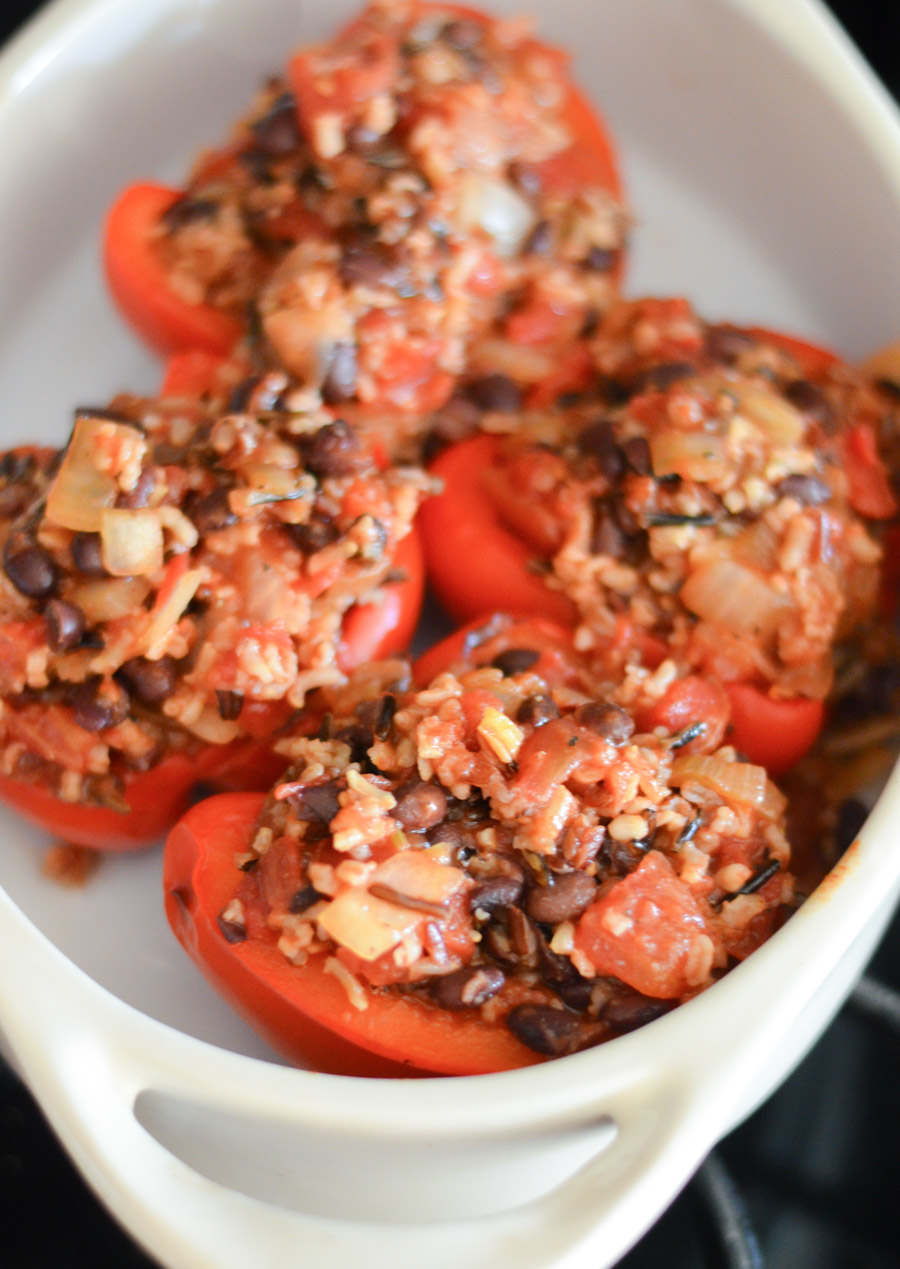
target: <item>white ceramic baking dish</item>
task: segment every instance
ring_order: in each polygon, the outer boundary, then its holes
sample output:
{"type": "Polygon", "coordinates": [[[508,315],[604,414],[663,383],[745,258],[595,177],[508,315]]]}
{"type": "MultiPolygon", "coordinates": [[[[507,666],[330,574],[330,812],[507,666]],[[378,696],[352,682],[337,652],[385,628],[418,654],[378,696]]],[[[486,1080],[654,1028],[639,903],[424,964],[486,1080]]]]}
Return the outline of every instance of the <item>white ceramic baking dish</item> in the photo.
{"type": "MultiPolygon", "coordinates": [[[[296,1258],[329,1269],[469,1268],[598,1269],[615,1261],[669,1203],[710,1147],[785,1076],[837,1009],[885,926],[900,886],[900,778],[895,775],[854,847],[824,886],[777,936],[720,984],[684,1008],[608,1046],[529,1070],[472,1079],[391,1083],[337,1078],[283,1067],[209,989],[169,935],[162,915],[159,851],[110,859],[85,890],[65,891],[40,877],[41,836],[9,817],[0,823],[0,1031],[5,1048],[90,1184],[133,1235],[171,1269],[268,1269],[296,1258]]],[[[707,315],[792,329],[857,355],[897,335],[900,249],[900,127],[885,96],[842,35],[809,0],[498,0],[496,9],[535,11],[547,36],[576,50],[580,78],[603,105],[619,141],[637,219],[630,291],[687,292],[707,315]]],[[[122,329],[104,299],[95,250],[102,211],[122,184],[141,175],[178,179],[195,149],[216,138],[290,46],[333,27],[352,2],[299,6],[292,0],[58,0],[0,59],[0,444],[65,437],[73,404],[104,400],[117,388],[151,389],[159,372],[122,329]]]]}

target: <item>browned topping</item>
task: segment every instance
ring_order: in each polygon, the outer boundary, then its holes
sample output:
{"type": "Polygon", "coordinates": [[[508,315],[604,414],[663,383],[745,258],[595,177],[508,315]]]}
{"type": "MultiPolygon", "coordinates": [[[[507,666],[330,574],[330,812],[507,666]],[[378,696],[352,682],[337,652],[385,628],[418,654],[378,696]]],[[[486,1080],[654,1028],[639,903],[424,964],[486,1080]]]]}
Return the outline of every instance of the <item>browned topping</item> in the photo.
{"type": "Polygon", "coordinates": [[[85,629],[85,615],[76,605],[57,599],[51,599],[46,606],[44,613],[47,630],[48,645],[53,652],[63,652],[75,646],[81,638],[85,629]]]}

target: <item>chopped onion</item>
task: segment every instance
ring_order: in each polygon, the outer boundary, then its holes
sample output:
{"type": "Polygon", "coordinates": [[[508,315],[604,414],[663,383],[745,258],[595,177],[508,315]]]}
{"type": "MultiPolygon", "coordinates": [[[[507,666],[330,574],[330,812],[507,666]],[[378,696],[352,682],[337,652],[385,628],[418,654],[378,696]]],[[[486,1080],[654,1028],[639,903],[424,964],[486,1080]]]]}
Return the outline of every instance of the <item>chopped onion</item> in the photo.
{"type": "Polygon", "coordinates": [[[651,451],[653,472],[657,476],[680,475],[683,479],[709,483],[723,477],[728,469],[724,438],[713,434],[697,431],[689,432],[670,430],[656,433],[649,440],[651,451]]]}
{"type": "Polygon", "coordinates": [[[102,558],[105,569],[114,576],[141,576],[158,571],[163,566],[163,535],[162,526],[156,512],[146,509],[131,510],[106,508],[102,511],[100,529],[102,545],[102,558]]]}
{"type": "Polygon", "coordinates": [[[100,530],[103,511],[114,504],[117,494],[116,482],[110,474],[98,471],[93,461],[98,433],[101,429],[120,428],[133,438],[135,429],[100,419],[82,417],[77,420],[59,470],[49,490],[46,511],[47,518],[60,526],[78,532],[92,532],[100,530]]]}
{"type": "Polygon", "coordinates": [[[759,519],[738,535],[733,541],[732,550],[734,558],[741,563],[753,566],[764,571],[774,570],[777,566],[779,539],[775,532],[765,519],[759,519]]]}
{"type": "Polygon", "coordinates": [[[421,925],[423,918],[421,913],[388,902],[371,895],[361,887],[353,887],[339,894],[319,915],[319,924],[334,942],[348,949],[365,961],[373,961],[400,943],[404,936],[413,932],[421,925]]]}
{"type": "Polygon", "coordinates": [[[737,634],[752,635],[765,639],[772,635],[786,612],[792,605],[789,597],[776,591],[756,572],[731,559],[713,559],[696,570],[682,586],[680,595],[686,607],[704,620],[720,625],[737,634]]]}
{"type": "Polygon", "coordinates": [[[536,222],[535,214],[527,202],[504,180],[476,173],[470,173],[464,178],[458,213],[465,229],[481,228],[492,240],[500,255],[511,257],[518,253],[524,241],[536,222]]]}
{"type": "Polygon", "coordinates": [[[211,744],[225,745],[236,739],[241,733],[241,729],[236,722],[222,719],[217,710],[211,707],[206,707],[194,721],[187,725],[189,730],[201,739],[211,744]]]}
{"type": "Polygon", "coordinates": [[[441,863],[418,849],[407,849],[390,856],[379,865],[369,880],[369,884],[380,884],[421,901],[443,906],[465,881],[464,873],[457,867],[441,863]]]}
{"type": "Polygon", "coordinates": [[[203,570],[186,570],[186,556],[180,556],[172,560],[169,565],[170,574],[160,591],[148,626],[141,643],[141,652],[145,653],[169,633],[180,618],[193,597],[203,577],[203,570]]]}
{"type": "Polygon", "coordinates": [[[788,402],[770,390],[750,384],[745,384],[730,389],[738,400],[741,413],[775,444],[781,446],[790,446],[801,442],[805,432],[805,422],[802,414],[788,402]]]}
{"type": "Polygon", "coordinates": [[[94,625],[122,618],[139,611],[151,587],[143,578],[130,577],[111,580],[101,579],[85,581],[69,592],[66,598],[82,610],[89,625],[94,625]]]}
{"type": "Polygon", "coordinates": [[[726,800],[753,807],[760,808],[766,799],[767,777],[765,768],[745,763],[730,762],[716,756],[704,755],[689,755],[675,759],[672,770],[671,783],[677,788],[691,781],[711,790],[726,800]]]}

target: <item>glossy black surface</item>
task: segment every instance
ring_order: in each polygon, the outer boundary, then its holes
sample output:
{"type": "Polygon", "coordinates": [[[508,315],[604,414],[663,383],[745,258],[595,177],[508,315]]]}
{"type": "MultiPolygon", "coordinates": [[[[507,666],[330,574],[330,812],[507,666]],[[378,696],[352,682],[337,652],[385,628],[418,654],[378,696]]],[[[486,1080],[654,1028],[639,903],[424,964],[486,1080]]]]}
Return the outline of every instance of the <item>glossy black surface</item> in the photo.
{"type": "MultiPolygon", "coordinates": [[[[900,1038],[895,1030],[850,1006],[796,1072],[768,1103],[721,1145],[717,1153],[733,1179],[758,1237],[762,1260],[769,1269],[897,1269],[900,1260],[900,1038]]],[[[141,1269],[152,1264],[104,1212],[61,1151],[26,1090],[0,1062],[0,1267],[6,1269],[141,1269]]],[[[735,1259],[735,1247],[723,1248],[720,1228],[700,1187],[693,1183],[622,1264],[622,1269],[729,1269],[761,1262],[735,1259]]],[[[835,0],[831,6],[893,92],[900,94],[900,4],[895,0],[835,0]]],[[[900,989],[900,922],[896,920],[871,969],[874,975],[900,989]]],[[[39,5],[8,1],[0,9],[0,40],[39,5]]]]}

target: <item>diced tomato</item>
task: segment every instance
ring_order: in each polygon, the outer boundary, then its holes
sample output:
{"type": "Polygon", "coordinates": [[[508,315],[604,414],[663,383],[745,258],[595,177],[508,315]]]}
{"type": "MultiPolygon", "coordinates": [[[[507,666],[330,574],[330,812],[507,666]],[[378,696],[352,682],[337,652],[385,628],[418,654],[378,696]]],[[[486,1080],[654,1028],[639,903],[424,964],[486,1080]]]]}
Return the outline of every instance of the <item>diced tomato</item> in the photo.
{"type": "Polygon", "coordinates": [[[698,936],[709,935],[706,919],[688,886],[678,878],[667,858],[658,851],[650,851],[636,870],[617,882],[587,909],[576,924],[575,944],[601,975],[617,977],[640,993],[654,998],[677,999],[699,984],[692,981],[690,969],[698,936]]]}

